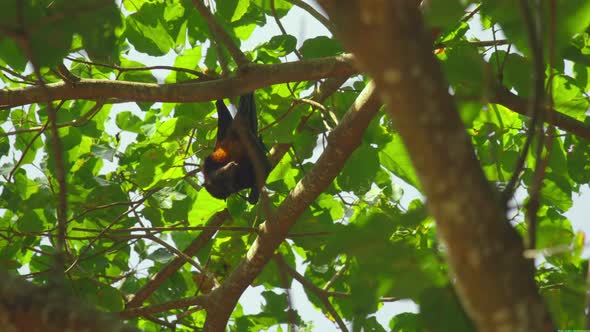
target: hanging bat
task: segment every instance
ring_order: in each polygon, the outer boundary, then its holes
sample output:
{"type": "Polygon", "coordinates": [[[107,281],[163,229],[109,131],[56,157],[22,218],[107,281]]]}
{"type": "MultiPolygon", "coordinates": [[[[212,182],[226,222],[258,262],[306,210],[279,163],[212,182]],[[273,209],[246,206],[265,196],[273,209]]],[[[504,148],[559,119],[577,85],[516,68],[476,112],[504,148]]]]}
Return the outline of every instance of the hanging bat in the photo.
{"type": "Polygon", "coordinates": [[[257,202],[262,188],[271,169],[270,163],[266,155],[266,148],[257,135],[258,127],[254,97],[253,92],[240,97],[238,109],[234,119],[223,101],[219,99],[216,103],[218,118],[218,130],[214,150],[205,160],[203,166],[204,186],[211,195],[219,199],[226,199],[232,194],[247,188],[251,189],[247,201],[253,205],[257,202]]]}

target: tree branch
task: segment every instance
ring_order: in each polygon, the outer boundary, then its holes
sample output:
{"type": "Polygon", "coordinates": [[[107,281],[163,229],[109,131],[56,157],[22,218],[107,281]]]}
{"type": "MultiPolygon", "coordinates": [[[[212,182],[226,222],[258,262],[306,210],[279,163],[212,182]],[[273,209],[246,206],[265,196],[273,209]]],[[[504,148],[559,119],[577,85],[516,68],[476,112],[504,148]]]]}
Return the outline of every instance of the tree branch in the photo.
{"type": "MultiPolygon", "coordinates": [[[[545,105],[547,116],[545,118],[546,122],[560,129],[585,139],[590,140],[590,126],[567,115],[556,111],[553,109],[545,105]]],[[[529,100],[516,95],[503,86],[497,85],[489,102],[500,104],[517,113],[527,116],[529,116],[528,109],[529,100]]]]}
{"type": "Polygon", "coordinates": [[[46,331],[50,332],[65,331],[109,332],[114,331],[126,332],[139,331],[134,328],[125,325],[112,316],[94,309],[75,298],[64,295],[55,288],[39,287],[27,282],[10,276],[4,272],[0,272],[0,318],[0,326],[2,331],[26,332],[33,331],[46,331]]]}
{"type": "Polygon", "coordinates": [[[274,84],[312,80],[330,77],[347,77],[357,73],[351,62],[351,54],[332,57],[268,65],[250,64],[233,77],[203,82],[168,84],[158,84],[92,79],[83,79],[73,84],[63,82],[47,84],[48,94],[44,93],[43,88],[38,86],[0,90],[0,107],[4,108],[34,103],[68,99],[91,99],[116,98],[127,100],[154,102],[201,102],[240,95],[264,87],[274,84]]]}
{"type": "Polygon", "coordinates": [[[174,309],[181,309],[196,305],[202,307],[206,307],[209,302],[209,298],[205,294],[200,296],[195,296],[183,299],[171,301],[164,303],[138,308],[132,308],[118,313],[119,317],[127,319],[137,317],[150,315],[165,312],[174,309]]]}
{"type": "Polygon", "coordinates": [[[545,109],[541,106],[545,105],[545,68],[543,52],[541,22],[541,18],[535,14],[541,11],[538,7],[535,13],[529,5],[528,0],[520,0],[519,2],[521,13],[527,32],[531,55],[533,60],[532,95],[532,100],[528,107],[531,115],[530,130],[534,132],[537,140],[537,148],[535,152],[536,158],[533,180],[529,188],[529,201],[527,204],[527,247],[535,250],[536,246],[537,215],[540,204],[540,193],[543,177],[545,170],[542,153],[545,139],[544,124],[546,116],[545,109]]]}
{"type": "Polygon", "coordinates": [[[509,223],[497,194],[487,181],[475,155],[473,147],[451,97],[439,64],[432,54],[432,41],[417,7],[406,0],[379,1],[341,0],[322,0],[322,4],[334,22],[345,46],[354,53],[360,68],[374,78],[380,94],[389,106],[388,110],[408,150],[427,198],[429,210],[436,220],[438,236],[445,245],[450,266],[462,304],[481,331],[515,330],[532,331],[554,331],[555,327],[534,282],[532,267],[523,256],[522,239],[509,223]]]}

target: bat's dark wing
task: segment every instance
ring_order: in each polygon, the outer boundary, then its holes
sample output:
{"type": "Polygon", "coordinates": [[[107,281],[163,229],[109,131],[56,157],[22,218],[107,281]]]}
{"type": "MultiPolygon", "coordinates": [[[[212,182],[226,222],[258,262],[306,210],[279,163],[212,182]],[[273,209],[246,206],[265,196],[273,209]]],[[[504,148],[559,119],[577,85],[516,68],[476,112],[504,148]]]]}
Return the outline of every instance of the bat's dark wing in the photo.
{"type": "Polygon", "coordinates": [[[256,112],[256,108],[254,96],[253,92],[247,94],[240,97],[237,114],[236,115],[236,121],[243,122],[250,131],[256,135],[258,131],[258,124],[256,112]]]}
{"type": "Polygon", "coordinates": [[[271,166],[266,155],[266,148],[258,136],[258,123],[254,96],[253,92],[240,97],[238,111],[234,120],[235,125],[245,125],[249,130],[241,132],[246,133],[246,137],[240,137],[244,144],[249,145],[248,152],[248,159],[244,165],[244,168],[261,179],[260,181],[254,181],[249,186],[251,190],[248,201],[253,204],[258,201],[259,192],[266,178],[270,172],[271,166]]]}
{"type": "Polygon", "coordinates": [[[232,118],[231,114],[228,109],[223,100],[218,100],[216,103],[217,112],[218,116],[218,125],[217,140],[218,142],[222,140],[227,136],[230,126],[232,122],[232,118]]]}
{"type": "Polygon", "coordinates": [[[216,102],[218,117],[218,130],[215,150],[205,159],[203,166],[203,172],[205,179],[205,188],[215,197],[224,199],[234,193],[247,188],[251,189],[248,201],[253,204],[258,201],[260,191],[271,169],[271,165],[266,155],[266,149],[258,135],[258,125],[255,102],[253,92],[240,97],[237,114],[233,119],[228,109],[221,99],[216,102]]]}

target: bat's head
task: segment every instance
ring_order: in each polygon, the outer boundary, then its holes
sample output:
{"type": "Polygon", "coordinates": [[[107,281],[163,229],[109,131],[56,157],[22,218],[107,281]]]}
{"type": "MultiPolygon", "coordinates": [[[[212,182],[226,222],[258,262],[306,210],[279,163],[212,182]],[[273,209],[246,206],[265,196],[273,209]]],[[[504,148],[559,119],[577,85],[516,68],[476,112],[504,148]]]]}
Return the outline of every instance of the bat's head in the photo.
{"type": "Polygon", "coordinates": [[[227,199],[232,194],[242,189],[236,187],[236,179],[238,176],[238,164],[234,161],[223,164],[216,163],[211,157],[207,157],[203,166],[204,182],[204,186],[209,193],[214,197],[220,199],[227,199]]]}

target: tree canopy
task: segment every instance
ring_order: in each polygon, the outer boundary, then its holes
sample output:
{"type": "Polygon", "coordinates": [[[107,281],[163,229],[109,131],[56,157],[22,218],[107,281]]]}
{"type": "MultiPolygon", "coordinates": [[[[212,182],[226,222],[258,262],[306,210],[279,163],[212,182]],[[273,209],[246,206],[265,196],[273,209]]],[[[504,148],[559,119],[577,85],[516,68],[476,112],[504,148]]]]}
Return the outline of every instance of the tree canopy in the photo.
{"type": "Polygon", "coordinates": [[[301,284],[310,303],[341,331],[487,331],[504,330],[545,331],[590,328],[584,232],[576,232],[565,214],[574,206],[573,196],[588,191],[590,56],[590,2],[582,0],[516,1],[502,0],[400,1],[320,0],[318,4],[297,0],[80,0],[3,0],[0,5],[0,323],[17,331],[61,331],[65,329],[171,331],[314,330],[314,322],[306,321],[293,297],[292,284],[301,284]],[[215,100],[236,103],[239,96],[255,90],[260,134],[273,167],[258,205],[248,204],[244,193],[217,200],[204,189],[200,165],[213,148],[216,132],[215,100]],[[296,10],[325,26],[327,36],[302,37],[298,26],[282,24],[296,10]],[[418,312],[389,315],[385,325],[375,315],[385,303],[407,299],[417,303],[418,312]],[[249,286],[262,286],[261,308],[246,308],[238,301],[249,286]],[[173,57],[173,65],[145,65],[147,57],[173,57]],[[277,35],[264,35],[260,28],[278,26],[277,35]],[[253,38],[263,41],[252,47],[242,45],[253,38]]]}

